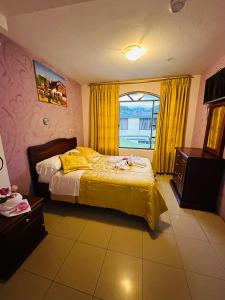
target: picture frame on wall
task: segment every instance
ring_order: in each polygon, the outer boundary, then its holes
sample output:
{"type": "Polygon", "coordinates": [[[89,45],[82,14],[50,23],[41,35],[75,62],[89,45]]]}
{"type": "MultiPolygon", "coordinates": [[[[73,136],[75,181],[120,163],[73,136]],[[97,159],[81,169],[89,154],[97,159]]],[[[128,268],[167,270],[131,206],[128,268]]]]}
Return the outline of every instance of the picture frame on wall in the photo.
{"type": "Polygon", "coordinates": [[[33,62],[34,66],[35,77],[38,97],[38,100],[41,102],[48,103],[59,106],[66,107],[68,106],[67,96],[66,92],[65,79],[47,67],[38,62],[34,60],[33,62]]]}

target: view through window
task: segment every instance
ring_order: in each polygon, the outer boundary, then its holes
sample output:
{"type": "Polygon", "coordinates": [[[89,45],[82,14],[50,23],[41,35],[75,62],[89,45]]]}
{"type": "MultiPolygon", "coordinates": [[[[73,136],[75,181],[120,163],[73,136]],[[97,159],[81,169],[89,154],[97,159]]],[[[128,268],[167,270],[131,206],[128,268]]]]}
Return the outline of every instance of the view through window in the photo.
{"type": "Polygon", "coordinates": [[[147,92],[129,92],[131,93],[122,94],[120,97],[120,128],[119,132],[120,136],[119,139],[121,148],[135,148],[154,149],[155,143],[156,131],[156,127],[159,108],[160,102],[158,96],[147,92]]]}

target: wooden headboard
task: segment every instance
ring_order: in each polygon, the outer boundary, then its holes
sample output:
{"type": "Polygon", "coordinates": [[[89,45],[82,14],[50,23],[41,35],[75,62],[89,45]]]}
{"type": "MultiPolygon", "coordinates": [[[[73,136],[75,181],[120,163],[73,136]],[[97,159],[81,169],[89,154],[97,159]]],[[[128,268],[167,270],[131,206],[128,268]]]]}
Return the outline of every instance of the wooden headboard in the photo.
{"type": "Polygon", "coordinates": [[[62,154],[67,151],[76,148],[77,144],[77,139],[76,137],[68,139],[64,138],[56,139],[41,145],[32,146],[27,149],[28,155],[28,159],[29,163],[32,182],[35,195],[40,196],[48,197],[49,195],[48,184],[44,183],[39,183],[38,180],[38,175],[35,167],[37,163],[43,160],[51,157],[58,154],[62,154]]]}

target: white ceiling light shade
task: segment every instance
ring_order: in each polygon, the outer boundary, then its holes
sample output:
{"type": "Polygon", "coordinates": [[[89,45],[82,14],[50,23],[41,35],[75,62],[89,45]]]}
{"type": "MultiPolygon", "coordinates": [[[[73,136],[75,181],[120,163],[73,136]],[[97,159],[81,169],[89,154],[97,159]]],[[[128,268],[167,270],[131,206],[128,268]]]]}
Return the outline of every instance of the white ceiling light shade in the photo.
{"type": "Polygon", "coordinates": [[[186,0],[171,0],[170,3],[170,10],[172,13],[176,13],[183,9],[183,8],[185,5],[186,0]]]}
{"type": "Polygon", "coordinates": [[[143,48],[138,45],[132,45],[130,46],[129,46],[125,48],[124,48],[122,52],[127,59],[133,61],[135,61],[141,57],[144,53],[145,52],[143,48]]]}

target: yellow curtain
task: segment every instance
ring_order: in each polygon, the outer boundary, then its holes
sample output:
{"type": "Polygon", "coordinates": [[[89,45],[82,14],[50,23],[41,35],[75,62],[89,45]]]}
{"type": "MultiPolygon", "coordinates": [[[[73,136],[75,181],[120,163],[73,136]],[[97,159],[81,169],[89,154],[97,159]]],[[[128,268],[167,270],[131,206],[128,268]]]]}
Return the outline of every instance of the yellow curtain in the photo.
{"type": "Polygon", "coordinates": [[[191,80],[190,78],[180,78],[178,79],[174,79],[166,80],[161,82],[160,93],[160,107],[158,119],[157,123],[156,142],[154,154],[153,159],[153,168],[155,172],[160,173],[173,173],[175,154],[175,147],[181,147],[183,142],[184,125],[185,121],[186,110],[190,84],[191,80]]]}
{"type": "Polygon", "coordinates": [[[110,85],[92,85],[90,89],[90,93],[91,123],[91,147],[97,151],[103,154],[110,155],[118,155],[119,151],[118,145],[119,145],[118,135],[119,113],[119,84],[112,84],[110,85]]]}

